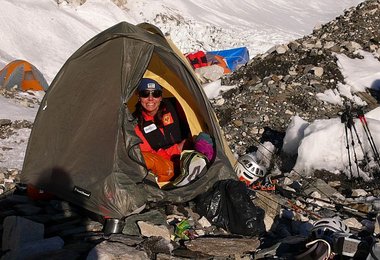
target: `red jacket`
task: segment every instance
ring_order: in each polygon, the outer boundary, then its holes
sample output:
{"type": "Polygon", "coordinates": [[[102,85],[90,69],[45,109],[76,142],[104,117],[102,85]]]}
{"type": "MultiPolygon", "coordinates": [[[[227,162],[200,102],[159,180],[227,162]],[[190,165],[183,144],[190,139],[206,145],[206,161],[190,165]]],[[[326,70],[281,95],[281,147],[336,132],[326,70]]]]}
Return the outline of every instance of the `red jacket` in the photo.
{"type": "MultiPolygon", "coordinates": [[[[160,149],[156,151],[152,148],[137,125],[134,130],[137,135],[142,141],[143,142],[139,145],[142,152],[150,152],[159,155],[164,158],[170,160],[173,155],[179,155],[181,154],[181,150],[180,150],[178,145],[176,144],[173,145],[165,149],[160,149]]],[[[146,121],[148,121],[153,120],[153,116],[151,116],[143,112],[143,116],[146,121]]],[[[162,133],[163,133],[163,129],[159,128],[162,133]]]]}

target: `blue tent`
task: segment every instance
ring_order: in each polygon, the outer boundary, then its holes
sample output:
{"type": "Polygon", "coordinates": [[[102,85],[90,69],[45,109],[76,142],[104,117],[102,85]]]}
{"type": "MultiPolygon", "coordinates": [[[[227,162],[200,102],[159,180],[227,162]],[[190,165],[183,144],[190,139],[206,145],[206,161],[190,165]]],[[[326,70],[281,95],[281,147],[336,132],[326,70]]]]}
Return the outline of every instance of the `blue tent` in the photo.
{"type": "Polygon", "coordinates": [[[206,55],[218,55],[223,57],[227,63],[229,69],[232,71],[236,70],[236,69],[241,66],[238,65],[245,65],[249,60],[249,52],[247,48],[245,47],[242,47],[238,48],[224,50],[212,51],[207,52],[206,55]]]}

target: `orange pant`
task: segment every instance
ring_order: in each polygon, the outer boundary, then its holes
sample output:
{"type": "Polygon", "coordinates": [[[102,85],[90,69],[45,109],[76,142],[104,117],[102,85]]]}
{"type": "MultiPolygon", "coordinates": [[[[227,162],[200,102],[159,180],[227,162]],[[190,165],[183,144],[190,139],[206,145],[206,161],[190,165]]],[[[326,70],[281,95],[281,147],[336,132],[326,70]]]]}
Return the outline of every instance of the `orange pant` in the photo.
{"type": "Polygon", "coordinates": [[[154,154],[150,152],[142,152],[147,168],[153,172],[157,177],[158,178],[157,182],[166,182],[170,180],[174,175],[174,164],[173,162],[162,157],[156,154],[154,154]]]}

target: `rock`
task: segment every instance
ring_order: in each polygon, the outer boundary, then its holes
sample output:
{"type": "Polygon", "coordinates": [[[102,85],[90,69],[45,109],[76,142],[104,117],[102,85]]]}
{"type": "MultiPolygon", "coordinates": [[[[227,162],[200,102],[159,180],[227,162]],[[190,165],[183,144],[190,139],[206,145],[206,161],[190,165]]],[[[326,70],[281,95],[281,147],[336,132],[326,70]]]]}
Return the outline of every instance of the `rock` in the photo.
{"type": "Polygon", "coordinates": [[[344,219],[343,221],[349,228],[353,228],[358,230],[362,229],[362,225],[357,219],[353,218],[348,218],[350,219],[344,219]]]}
{"type": "Polygon", "coordinates": [[[4,126],[8,126],[12,124],[12,121],[8,119],[0,119],[0,127],[4,126]]]}
{"type": "Polygon", "coordinates": [[[314,192],[322,193],[320,194],[323,195],[324,199],[329,199],[333,197],[334,196],[338,196],[338,191],[328,185],[327,184],[327,183],[320,179],[316,179],[318,180],[312,180],[312,181],[308,183],[309,188],[307,188],[304,190],[305,194],[309,195],[314,192]]]}
{"type": "Polygon", "coordinates": [[[159,225],[165,225],[167,224],[166,220],[166,216],[159,211],[157,210],[152,210],[147,212],[133,215],[130,216],[125,219],[125,225],[123,229],[122,233],[128,235],[140,235],[140,231],[138,226],[137,223],[139,221],[148,221],[152,224],[159,225]]]}
{"type": "Polygon", "coordinates": [[[215,103],[216,106],[223,106],[225,102],[224,98],[218,98],[215,103]]]}
{"type": "Polygon", "coordinates": [[[328,185],[334,188],[340,187],[341,186],[341,182],[339,181],[332,181],[328,182],[328,185]]]}
{"type": "Polygon", "coordinates": [[[200,252],[202,253],[219,257],[237,256],[238,257],[243,256],[249,252],[253,252],[257,249],[260,244],[259,240],[255,238],[250,239],[246,238],[211,238],[199,238],[185,242],[185,246],[190,250],[200,252]]]}
{"type": "Polygon", "coordinates": [[[341,45],[348,49],[349,52],[354,52],[359,49],[362,49],[362,47],[359,43],[351,41],[349,42],[347,42],[341,45]]]}
{"type": "Polygon", "coordinates": [[[198,221],[198,223],[203,227],[201,228],[206,228],[211,226],[211,224],[205,217],[201,217],[198,221]]]}
{"type": "Polygon", "coordinates": [[[368,195],[368,193],[363,189],[353,189],[352,192],[351,196],[354,197],[364,197],[368,195]]]}
{"type": "Polygon", "coordinates": [[[162,237],[148,237],[150,238],[144,240],[143,245],[144,248],[148,255],[152,256],[152,254],[163,253],[170,255],[171,255],[172,252],[174,248],[175,247],[171,244],[170,240],[168,240],[162,237]]]}
{"type": "Polygon", "coordinates": [[[372,201],[372,203],[373,209],[379,212],[380,210],[380,199],[376,199],[372,201]]]}
{"type": "Polygon", "coordinates": [[[124,244],[129,246],[134,247],[142,243],[145,240],[140,236],[130,236],[122,234],[111,234],[107,240],[107,241],[111,242],[115,242],[124,244]]]}
{"type": "Polygon", "coordinates": [[[368,213],[372,211],[372,204],[368,203],[348,203],[347,206],[348,207],[354,211],[359,211],[359,214],[361,211],[362,215],[364,213],[368,213]]]}
{"type": "Polygon", "coordinates": [[[140,229],[141,234],[146,237],[150,237],[154,236],[158,237],[162,237],[169,241],[170,241],[171,235],[169,230],[167,226],[161,225],[155,225],[151,223],[142,221],[138,221],[137,223],[140,229]]]}
{"type": "Polygon", "coordinates": [[[329,49],[335,46],[335,43],[331,41],[327,41],[326,43],[325,41],[324,47],[325,49],[329,49]]]}
{"type": "Polygon", "coordinates": [[[206,78],[205,79],[210,81],[213,82],[219,79],[224,73],[224,68],[218,65],[210,65],[212,66],[207,66],[198,68],[195,70],[196,74],[202,78],[206,78]]]}
{"type": "Polygon", "coordinates": [[[243,121],[239,120],[235,120],[233,123],[236,125],[234,126],[241,127],[243,125],[243,121]]]}
{"type": "Polygon", "coordinates": [[[288,46],[292,51],[296,51],[299,47],[300,45],[301,44],[296,41],[291,41],[288,45],[288,46]]]}
{"type": "Polygon", "coordinates": [[[286,52],[288,49],[289,48],[285,45],[280,45],[276,47],[276,51],[278,54],[282,54],[286,52]]]}
{"type": "Polygon", "coordinates": [[[321,67],[315,67],[313,68],[314,74],[315,76],[320,77],[323,75],[323,68],[321,67]]]}
{"type": "Polygon", "coordinates": [[[130,246],[120,243],[104,241],[94,247],[89,253],[86,259],[89,260],[99,260],[128,259],[145,260],[149,258],[146,252],[142,251],[130,246]]]}

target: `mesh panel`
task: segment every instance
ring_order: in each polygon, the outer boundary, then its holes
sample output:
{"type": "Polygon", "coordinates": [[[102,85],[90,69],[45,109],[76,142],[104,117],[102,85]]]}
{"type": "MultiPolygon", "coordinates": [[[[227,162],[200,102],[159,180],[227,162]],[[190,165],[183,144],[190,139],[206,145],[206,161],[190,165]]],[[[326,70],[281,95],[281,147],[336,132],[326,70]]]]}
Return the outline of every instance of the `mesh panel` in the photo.
{"type": "Polygon", "coordinates": [[[26,71],[24,75],[24,80],[34,80],[35,79],[33,75],[32,71],[26,71]]]}

